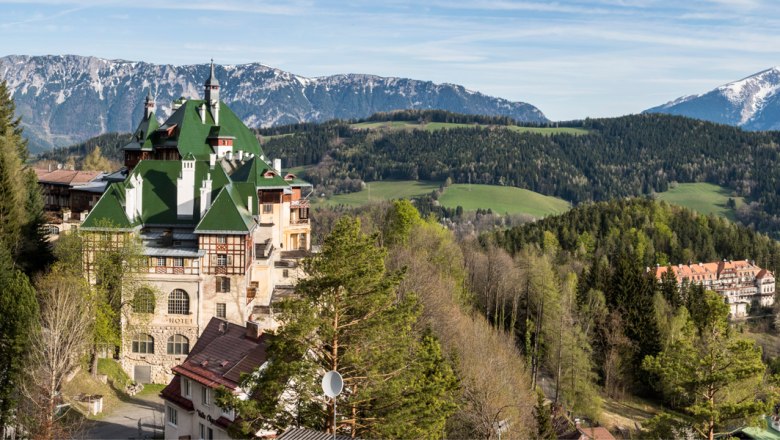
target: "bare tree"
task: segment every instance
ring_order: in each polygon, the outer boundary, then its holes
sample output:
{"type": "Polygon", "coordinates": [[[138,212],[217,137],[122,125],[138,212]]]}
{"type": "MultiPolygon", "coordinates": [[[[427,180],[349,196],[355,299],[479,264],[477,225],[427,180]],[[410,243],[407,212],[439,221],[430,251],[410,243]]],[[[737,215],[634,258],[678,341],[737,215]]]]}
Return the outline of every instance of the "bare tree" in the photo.
{"type": "Polygon", "coordinates": [[[55,266],[53,270],[37,280],[36,286],[38,290],[40,309],[40,328],[35,330],[32,336],[31,350],[26,379],[22,387],[23,398],[21,412],[21,421],[26,431],[34,438],[48,439],[72,437],[76,427],[66,422],[64,416],[57,413],[58,405],[65,402],[60,390],[65,377],[79,364],[79,359],[88,351],[92,328],[91,291],[85,279],[79,276],[55,266]]]}

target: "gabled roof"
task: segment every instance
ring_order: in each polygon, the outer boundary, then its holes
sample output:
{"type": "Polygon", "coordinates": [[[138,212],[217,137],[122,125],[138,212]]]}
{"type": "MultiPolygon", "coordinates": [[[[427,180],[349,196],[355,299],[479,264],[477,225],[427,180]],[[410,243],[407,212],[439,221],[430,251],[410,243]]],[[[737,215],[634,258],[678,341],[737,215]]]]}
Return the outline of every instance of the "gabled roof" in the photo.
{"type": "Polygon", "coordinates": [[[125,183],[112,183],[91,211],[83,223],[81,228],[92,229],[110,228],[113,229],[130,229],[135,225],[130,222],[124,210],[125,188],[125,183]]]}
{"type": "MultiPolygon", "coordinates": [[[[221,167],[210,168],[207,162],[199,161],[195,163],[195,175],[193,192],[194,200],[193,218],[183,219],[177,218],[177,180],[180,175],[182,165],[181,161],[145,160],[139,163],[127,177],[139,175],[143,181],[142,192],[141,223],[156,225],[184,225],[195,226],[200,220],[200,188],[204,179],[209,175],[212,181],[212,201],[220,190],[231,181],[221,167]]],[[[85,220],[83,227],[94,228],[106,222],[119,225],[130,223],[124,212],[124,204],[125,190],[128,186],[129,180],[124,182],[112,184],[109,190],[104,194],[85,220]],[[119,211],[124,221],[119,218],[119,211]]]]}
{"type": "Polygon", "coordinates": [[[122,148],[128,150],[143,150],[152,151],[152,144],[151,135],[158,129],[159,124],[153,111],[149,118],[143,118],[133,135],[131,141],[122,148]]]}
{"type": "Polygon", "coordinates": [[[173,372],[189,378],[207,386],[215,388],[221,385],[231,389],[237,388],[240,382],[242,374],[249,373],[260,367],[267,359],[266,349],[271,335],[263,334],[258,338],[251,338],[247,336],[247,332],[245,327],[212,317],[202,334],[184,362],[180,365],[173,368],[173,372]]]}
{"type": "MultiPolygon", "coordinates": [[[[198,108],[206,101],[200,100],[186,100],[165,122],[161,127],[175,127],[170,137],[166,136],[159,130],[154,133],[152,140],[156,147],[176,147],[182,157],[190,153],[200,160],[206,160],[212,149],[208,142],[215,124],[207,102],[206,109],[205,125],[201,120],[198,108]]],[[[258,155],[262,154],[262,150],[258,141],[254,134],[232,111],[228,106],[220,101],[219,106],[219,129],[215,131],[219,134],[226,133],[235,138],[233,142],[233,151],[241,150],[258,155]]]]}
{"type": "Polygon", "coordinates": [[[248,198],[252,197],[253,203],[256,203],[256,196],[253,190],[247,194],[246,191],[239,191],[235,182],[224,187],[219,193],[204,217],[198,224],[194,231],[201,234],[218,232],[221,233],[238,233],[245,234],[251,231],[254,226],[254,220],[246,205],[248,198]]]}
{"type": "Polygon", "coordinates": [[[37,178],[40,183],[73,186],[83,185],[93,181],[102,177],[105,173],[98,171],[81,171],[60,169],[50,170],[42,168],[34,168],[37,178]]]}

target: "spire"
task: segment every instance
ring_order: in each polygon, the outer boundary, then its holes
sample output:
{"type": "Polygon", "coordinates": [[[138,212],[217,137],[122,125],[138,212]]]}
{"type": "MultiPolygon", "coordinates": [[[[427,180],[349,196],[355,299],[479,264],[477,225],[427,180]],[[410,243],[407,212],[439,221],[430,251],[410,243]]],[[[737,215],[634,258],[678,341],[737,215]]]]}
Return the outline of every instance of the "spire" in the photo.
{"type": "Polygon", "coordinates": [[[213,59],[212,58],[211,63],[210,75],[204,84],[204,94],[205,102],[210,109],[214,121],[214,125],[219,125],[219,83],[215,76],[215,71],[213,59]]]}
{"type": "Polygon", "coordinates": [[[151,93],[151,86],[148,90],[148,93],[145,100],[145,104],[144,105],[145,109],[144,113],[145,119],[149,119],[153,113],[154,111],[155,103],[151,93]]]}

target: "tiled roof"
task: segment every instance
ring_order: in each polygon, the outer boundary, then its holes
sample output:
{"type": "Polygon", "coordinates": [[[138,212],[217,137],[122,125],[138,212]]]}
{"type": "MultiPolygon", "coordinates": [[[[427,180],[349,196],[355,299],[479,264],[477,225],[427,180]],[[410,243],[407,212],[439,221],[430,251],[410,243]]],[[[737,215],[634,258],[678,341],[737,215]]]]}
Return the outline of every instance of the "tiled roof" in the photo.
{"type": "Polygon", "coordinates": [[[181,396],[181,380],[179,375],[175,375],[172,381],[161,391],[160,396],[186,410],[193,411],[194,407],[191,400],[181,396]]]}
{"type": "Polygon", "coordinates": [[[34,170],[40,183],[55,184],[73,186],[77,186],[86,184],[102,176],[105,173],[98,171],[82,171],[58,169],[56,170],[51,170],[40,168],[34,168],[34,170]]]}
{"type": "Polygon", "coordinates": [[[245,327],[213,317],[183,363],[173,368],[173,372],[183,375],[207,386],[214,387],[221,385],[233,390],[238,386],[242,374],[249,373],[258,368],[266,361],[266,346],[270,336],[263,333],[257,340],[247,336],[245,327]]]}

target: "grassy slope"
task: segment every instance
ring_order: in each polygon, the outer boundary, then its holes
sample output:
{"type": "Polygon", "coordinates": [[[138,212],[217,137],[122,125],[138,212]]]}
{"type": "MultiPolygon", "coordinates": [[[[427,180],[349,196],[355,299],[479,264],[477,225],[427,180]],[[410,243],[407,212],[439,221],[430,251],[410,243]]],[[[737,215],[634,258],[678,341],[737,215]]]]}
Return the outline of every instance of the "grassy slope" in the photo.
{"type": "Polygon", "coordinates": [[[353,193],[336,195],[324,201],[318,202],[318,205],[336,205],[359,206],[366,204],[372,201],[388,200],[402,198],[409,198],[426,194],[431,192],[439,187],[439,184],[435,182],[415,181],[388,181],[367,182],[367,188],[359,192],[353,193]]]}
{"type": "MultiPolygon", "coordinates": [[[[566,201],[552,197],[545,196],[528,190],[511,187],[484,185],[455,184],[448,187],[439,200],[444,207],[454,208],[460,205],[467,211],[472,211],[478,209],[490,209],[497,213],[526,214],[538,217],[564,212],[570,207],[566,201]]],[[[380,181],[367,183],[368,187],[360,192],[338,195],[324,201],[318,202],[318,206],[329,205],[336,205],[359,206],[374,201],[413,197],[427,194],[438,188],[439,184],[435,182],[411,181],[380,181]]]]}
{"type": "Polygon", "coordinates": [[[446,207],[454,208],[460,205],[467,211],[472,211],[480,208],[485,209],[489,208],[495,213],[528,214],[537,217],[543,217],[548,215],[561,213],[569,210],[569,203],[560,199],[543,195],[529,190],[512,187],[487,185],[454,184],[447,188],[439,200],[442,205],[446,207]]]}
{"type": "MultiPolygon", "coordinates": [[[[658,194],[658,198],[672,204],[680,205],[704,214],[709,214],[713,213],[719,216],[734,220],[734,210],[726,207],[726,203],[731,193],[730,189],[707,183],[683,183],[666,192],[658,194]]],[[[737,208],[743,203],[743,199],[739,197],[735,198],[737,208]]]]}

